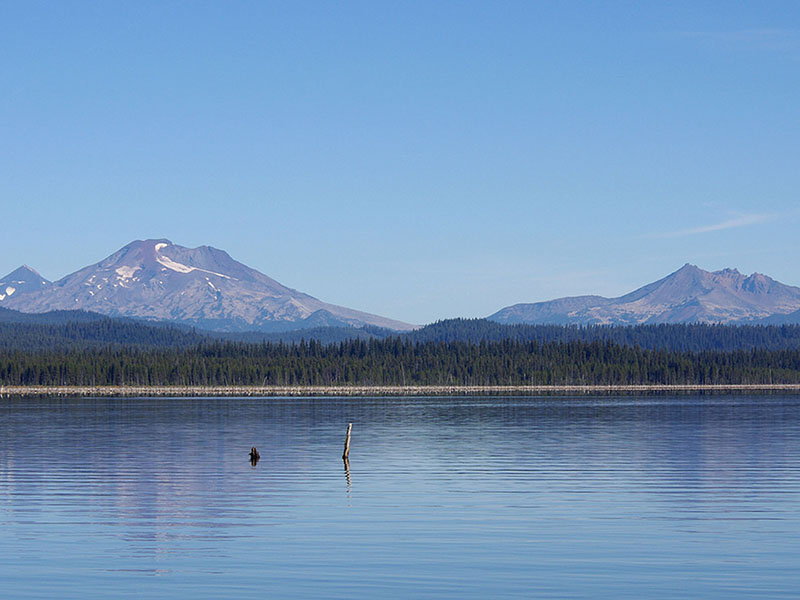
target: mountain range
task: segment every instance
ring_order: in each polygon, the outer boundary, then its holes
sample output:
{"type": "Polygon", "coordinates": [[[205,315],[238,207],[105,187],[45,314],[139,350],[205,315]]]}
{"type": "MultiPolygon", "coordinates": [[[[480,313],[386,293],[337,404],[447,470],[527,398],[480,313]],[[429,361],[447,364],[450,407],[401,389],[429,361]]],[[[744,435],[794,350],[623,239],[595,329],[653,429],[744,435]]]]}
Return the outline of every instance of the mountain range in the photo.
{"type": "Polygon", "coordinates": [[[800,323],[800,288],[783,284],[765,275],[757,273],[747,276],[734,269],[709,272],[687,263],[678,270],[664,278],[617,298],[607,298],[600,296],[577,296],[536,303],[518,304],[504,308],[487,318],[493,321],[506,324],[623,325],[674,323],[800,323]]]}
{"type": "Polygon", "coordinates": [[[232,259],[226,252],[207,246],[186,249],[163,238],[133,241],[98,263],[88,266],[51,283],[28,267],[21,267],[0,281],[0,306],[25,312],[46,312],[56,310],[84,310],[114,317],[131,317],[159,321],[171,321],[217,331],[275,331],[324,327],[356,327],[373,326],[400,331],[412,329],[410,324],[324,302],[281,284],[260,272],[232,259]]]}
{"type": "MultiPolygon", "coordinates": [[[[285,286],[268,276],[231,258],[225,251],[208,246],[188,249],[163,238],[133,241],[101,261],[70,274],[52,283],[27,266],[22,266],[0,280],[0,307],[30,313],[43,313],[53,311],[89,311],[112,317],[127,317],[186,325],[219,332],[279,332],[326,328],[377,328],[394,331],[411,331],[414,325],[328,303],[285,286]]],[[[580,296],[505,307],[487,318],[500,324],[625,325],[673,323],[782,324],[800,323],[800,288],[779,283],[763,274],[744,275],[735,269],[708,272],[688,263],[674,273],[620,297],[580,296]]]]}

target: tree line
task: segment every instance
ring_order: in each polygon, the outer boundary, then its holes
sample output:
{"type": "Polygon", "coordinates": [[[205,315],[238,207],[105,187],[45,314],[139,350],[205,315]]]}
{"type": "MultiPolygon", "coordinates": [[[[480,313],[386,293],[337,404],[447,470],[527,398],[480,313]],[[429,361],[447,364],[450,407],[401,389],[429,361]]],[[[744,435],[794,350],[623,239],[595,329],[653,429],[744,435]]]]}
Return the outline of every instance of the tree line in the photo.
{"type": "Polygon", "coordinates": [[[603,341],[538,342],[507,339],[495,342],[418,342],[398,336],[384,339],[352,340],[326,345],[313,340],[296,344],[272,343],[204,342],[193,346],[143,349],[134,347],[83,348],[39,351],[0,350],[0,383],[4,385],[366,385],[580,385],[800,383],[800,349],[780,350],[753,349],[728,352],[716,350],[688,351],[649,349],[603,341]]]}
{"type": "Polygon", "coordinates": [[[459,341],[470,342],[511,340],[548,342],[599,341],[651,349],[665,349],[681,351],[698,351],[709,350],[730,351],[752,349],[770,349],[775,350],[800,348],[800,325],[731,325],[696,323],[674,324],[652,324],[628,326],[610,325],[582,325],[502,324],[483,319],[449,319],[431,324],[408,334],[409,338],[417,342],[459,341]]]}

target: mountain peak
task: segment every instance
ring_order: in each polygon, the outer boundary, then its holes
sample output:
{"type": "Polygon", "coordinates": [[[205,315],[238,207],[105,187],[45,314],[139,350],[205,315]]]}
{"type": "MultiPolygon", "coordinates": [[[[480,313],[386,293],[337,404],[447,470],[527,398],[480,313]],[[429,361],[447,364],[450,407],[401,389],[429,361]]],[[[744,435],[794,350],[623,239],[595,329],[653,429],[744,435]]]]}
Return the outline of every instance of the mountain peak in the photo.
{"type": "Polygon", "coordinates": [[[738,269],[734,268],[724,268],[715,272],[711,273],[716,276],[735,280],[742,279],[745,277],[738,269]]]}
{"type": "Polygon", "coordinates": [[[12,296],[18,297],[31,292],[36,292],[46,288],[51,285],[51,282],[43,278],[40,274],[30,267],[26,265],[22,266],[11,272],[0,281],[0,302],[6,303],[12,296]]]}
{"type": "Polygon", "coordinates": [[[172,241],[166,238],[149,238],[141,240],[135,240],[131,242],[122,248],[142,245],[146,246],[150,246],[162,243],[168,245],[173,245],[172,241]]]}
{"type": "Polygon", "coordinates": [[[11,280],[21,281],[33,279],[46,281],[37,271],[26,264],[22,265],[7,275],[2,280],[3,282],[11,280]]]}
{"type": "Polygon", "coordinates": [[[488,318],[503,323],[630,325],[648,323],[677,323],[694,322],[717,323],[751,322],[776,314],[788,314],[800,309],[800,288],[782,284],[766,276],[755,273],[748,278],[733,267],[713,272],[706,271],[687,262],[683,267],[664,278],[617,298],[602,298],[582,297],[582,304],[565,305],[565,299],[506,307],[488,318]]]}
{"type": "MultiPolygon", "coordinates": [[[[681,268],[667,276],[661,281],[669,281],[674,279],[685,280],[700,280],[704,277],[710,275],[710,273],[693,264],[687,263],[681,267],[681,268]]],[[[654,282],[654,284],[659,282],[654,282]]]]}
{"type": "Polygon", "coordinates": [[[208,246],[189,248],[178,245],[164,237],[132,241],[99,262],[68,275],[35,294],[27,294],[20,299],[18,291],[3,292],[4,306],[28,312],[83,309],[111,316],[124,316],[180,322],[218,330],[248,330],[297,329],[322,320],[334,320],[339,324],[357,326],[370,325],[397,330],[412,329],[411,325],[323,302],[311,296],[286,287],[266,275],[231,258],[227,252],[208,246]]]}

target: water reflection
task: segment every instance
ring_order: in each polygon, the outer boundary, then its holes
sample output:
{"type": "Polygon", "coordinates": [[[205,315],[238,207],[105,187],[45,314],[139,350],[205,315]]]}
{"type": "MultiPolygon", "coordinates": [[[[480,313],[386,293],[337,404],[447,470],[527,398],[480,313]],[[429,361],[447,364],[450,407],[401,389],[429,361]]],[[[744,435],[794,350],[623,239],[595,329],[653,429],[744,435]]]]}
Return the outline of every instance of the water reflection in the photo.
{"type": "Polygon", "coordinates": [[[633,398],[195,399],[7,399],[0,403],[0,522],[5,560],[0,575],[9,596],[42,596],[57,588],[63,597],[76,596],[79,583],[87,598],[103,597],[102,574],[112,573],[121,596],[160,595],[142,579],[144,573],[161,573],[185,595],[214,598],[221,589],[237,589],[238,596],[349,597],[553,597],[660,597],[685,595],[714,598],[791,595],[800,583],[795,564],[800,548],[800,396],[685,396],[633,398]],[[358,422],[358,442],[353,451],[358,485],[353,489],[349,458],[340,465],[342,425],[358,422]],[[277,450],[260,468],[257,446],[277,450]],[[242,459],[246,445],[251,445],[249,465],[242,459]],[[343,468],[347,494],[340,493],[343,468]],[[174,448],[185,449],[176,462],[174,448]]]}
{"type": "Polygon", "coordinates": [[[352,480],[351,482],[350,465],[349,458],[346,457],[342,459],[343,463],[346,481],[348,495],[351,490],[352,480]]]}

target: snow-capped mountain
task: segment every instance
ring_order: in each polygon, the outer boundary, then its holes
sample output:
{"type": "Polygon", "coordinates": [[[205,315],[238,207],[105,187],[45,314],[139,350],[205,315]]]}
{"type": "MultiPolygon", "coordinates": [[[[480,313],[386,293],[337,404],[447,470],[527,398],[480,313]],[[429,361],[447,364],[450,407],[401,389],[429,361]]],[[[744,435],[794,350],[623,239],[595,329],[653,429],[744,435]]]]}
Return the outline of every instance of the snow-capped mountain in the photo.
{"type": "Polygon", "coordinates": [[[800,309],[800,288],[783,284],[759,273],[747,276],[734,269],[709,272],[689,264],[664,278],[618,298],[606,298],[599,296],[579,296],[529,304],[519,304],[504,308],[487,318],[500,323],[559,324],[598,324],[621,325],[671,323],[751,323],[777,315],[787,315],[800,309]]]}
{"type": "Polygon", "coordinates": [[[42,277],[37,272],[26,265],[23,265],[0,280],[0,302],[10,298],[15,295],[19,296],[30,292],[39,291],[46,288],[52,283],[42,277]]]}
{"type": "MultiPolygon", "coordinates": [[[[0,299],[0,306],[27,312],[80,309],[108,315],[175,321],[221,331],[258,330],[272,331],[329,325],[357,327],[371,325],[397,330],[407,330],[414,327],[405,323],[323,302],[311,296],[287,287],[256,270],[234,260],[224,251],[207,246],[188,248],[177,245],[164,238],[132,242],[102,261],[84,268],[40,289],[20,288],[0,299]]],[[[23,269],[19,269],[2,281],[6,281],[23,269]]]]}

